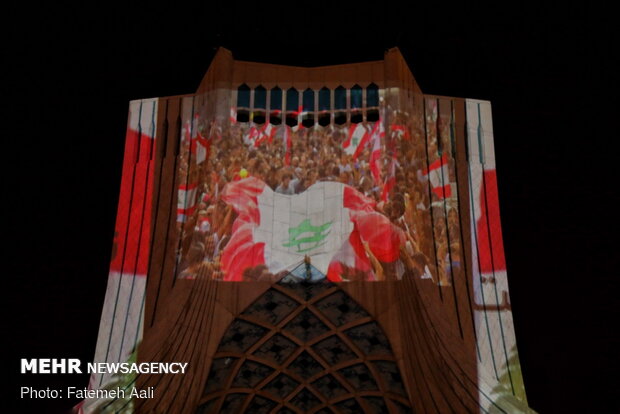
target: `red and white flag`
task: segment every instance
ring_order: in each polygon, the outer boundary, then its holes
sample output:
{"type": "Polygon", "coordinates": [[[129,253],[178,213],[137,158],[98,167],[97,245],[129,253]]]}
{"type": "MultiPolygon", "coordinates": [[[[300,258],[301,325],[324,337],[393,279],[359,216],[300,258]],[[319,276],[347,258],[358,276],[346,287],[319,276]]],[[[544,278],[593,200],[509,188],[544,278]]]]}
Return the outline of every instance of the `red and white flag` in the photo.
{"type": "Polygon", "coordinates": [[[185,222],[189,216],[193,214],[197,206],[196,196],[198,188],[198,185],[195,183],[191,183],[193,184],[180,185],[178,190],[177,209],[177,222],[185,222]]]}
{"type": "Polygon", "coordinates": [[[243,272],[248,269],[265,263],[264,253],[265,247],[265,243],[255,241],[254,236],[255,224],[248,222],[239,222],[232,233],[231,238],[222,252],[221,259],[221,267],[227,281],[242,281],[243,272]]]}
{"type": "Polygon", "coordinates": [[[277,129],[273,125],[269,123],[265,123],[263,127],[257,129],[258,135],[254,141],[254,147],[258,147],[262,143],[266,141],[271,144],[275,135],[277,129]]]}
{"type": "Polygon", "coordinates": [[[210,141],[201,135],[198,131],[192,139],[190,148],[192,156],[196,163],[196,164],[200,164],[208,158],[208,154],[210,145],[210,141]]]}
{"type": "Polygon", "coordinates": [[[336,282],[346,281],[354,277],[358,280],[358,275],[363,275],[363,279],[368,280],[374,280],[375,278],[371,262],[367,255],[358,230],[354,228],[350,234],[348,239],[340,248],[333,257],[329,265],[326,276],[329,281],[336,282]],[[355,273],[355,276],[348,276],[355,273]]]}
{"type": "Polygon", "coordinates": [[[198,125],[199,117],[196,113],[193,123],[186,121],[184,128],[184,137],[186,141],[190,143],[190,152],[192,161],[199,164],[207,160],[210,143],[208,139],[202,136],[202,135],[198,130],[198,125]]]}
{"type": "Polygon", "coordinates": [[[258,196],[263,192],[266,185],[263,181],[254,177],[250,177],[227,184],[224,188],[221,194],[221,199],[235,210],[238,216],[233,225],[239,225],[242,223],[249,223],[260,224],[260,212],[258,208],[258,196]]]}
{"type": "Polygon", "coordinates": [[[441,157],[441,158],[430,164],[428,168],[423,171],[423,175],[427,176],[430,181],[432,191],[436,194],[438,198],[443,199],[451,197],[452,193],[449,178],[449,171],[448,166],[449,160],[445,151],[441,157]]]}
{"type": "Polygon", "coordinates": [[[250,146],[254,146],[256,141],[260,136],[261,135],[257,127],[253,126],[248,129],[246,133],[244,134],[243,139],[246,144],[250,146]]]}
{"type": "Polygon", "coordinates": [[[370,138],[368,131],[366,127],[362,122],[357,124],[352,124],[349,128],[347,139],[343,142],[342,147],[348,155],[352,155],[357,158],[370,138]]]}
{"type": "Polygon", "coordinates": [[[395,133],[395,138],[399,139],[410,140],[410,135],[408,130],[405,126],[394,124],[396,125],[392,125],[390,129],[395,133]]]}
{"type": "Polygon", "coordinates": [[[225,275],[225,280],[240,281],[246,268],[264,264],[274,273],[292,268],[300,263],[306,255],[311,257],[312,264],[324,274],[330,274],[331,280],[338,280],[337,273],[348,267],[366,273],[369,280],[374,279],[362,242],[368,243],[368,248],[379,261],[390,262],[399,258],[400,244],[404,242],[402,231],[391,223],[388,218],[374,210],[374,201],[351,187],[339,182],[319,182],[304,192],[293,196],[276,193],[257,178],[249,177],[240,181],[228,183],[222,194],[222,200],[232,206],[238,215],[233,226],[233,234],[222,254],[221,264],[225,275]]]}

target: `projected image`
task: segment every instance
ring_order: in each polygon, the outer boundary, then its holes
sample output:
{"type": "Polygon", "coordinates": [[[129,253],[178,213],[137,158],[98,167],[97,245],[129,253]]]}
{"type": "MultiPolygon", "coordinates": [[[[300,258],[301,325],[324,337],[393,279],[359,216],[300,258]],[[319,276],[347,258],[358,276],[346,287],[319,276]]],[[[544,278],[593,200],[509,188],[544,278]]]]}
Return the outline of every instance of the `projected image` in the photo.
{"type": "MultiPolygon", "coordinates": [[[[316,267],[313,278],[325,277],[331,281],[375,280],[399,280],[406,274],[435,281],[440,284],[450,284],[451,266],[458,265],[457,243],[447,247],[447,233],[457,232],[458,219],[453,198],[450,181],[455,176],[450,171],[453,160],[447,150],[442,157],[427,157],[428,150],[437,153],[437,132],[425,137],[421,119],[393,111],[386,117],[387,108],[383,105],[377,108],[377,120],[321,125],[289,125],[290,114],[278,125],[261,118],[262,124],[238,121],[237,108],[232,108],[230,121],[221,125],[199,114],[188,115],[183,125],[178,181],[177,229],[180,235],[178,278],[192,278],[202,275],[221,281],[278,280],[304,262],[316,267]],[[433,230],[438,240],[445,241],[439,248],[431,242],[433,230]],[[431,210],[442,223],[446,224],[440,228],[431,219],[431,210]]],[[[295,118],[304,119],[303,107],[294,112],[295,118]]],[[[444,139],[443,148],[449,148],[449,139],[444,139]]],[[[444,130],[448,133],[450,123],[446,121],[444,130]]]]}

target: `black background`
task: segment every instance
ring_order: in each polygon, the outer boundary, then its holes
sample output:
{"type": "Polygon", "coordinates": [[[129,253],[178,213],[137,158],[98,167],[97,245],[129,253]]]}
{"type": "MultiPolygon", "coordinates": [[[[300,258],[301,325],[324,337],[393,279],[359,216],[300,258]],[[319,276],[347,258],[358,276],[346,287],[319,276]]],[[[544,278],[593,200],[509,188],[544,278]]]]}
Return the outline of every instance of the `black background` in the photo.
{"type": "Polygon", "coordinates": [[[4,213],[5,253],[3,339],[9,358],[2,371],[11,381],[5,391],[14,412],[65,413],[78,401],[60,400],[19,401],[19,386],[62,388],[87,385],[87,375],[19,375],[19,358],[75,358],[92,361],[106,285],[120,181],[128,103],[132,99],[190,93],[196,89],[218,46],[226,46],[240,60],[311,66],[382,59],[385,48],[399,46],[424,93],[485,99],[492,101],[501,214],[515,327],[529,406],[541,413],[618,413],[617,353],[618,349],[618,240],[612,229],[618,204],[616,169],[618,130],[611,62],[615,51],[613,13],[589,5],[507,6],[482,7],[463,2],[458,5],[409,4],[407,8],[381,1],[374,5],[301,3],[280,5],[264,2],[248,7],[232,2],[216,5],[164,7],[154,6],[60,6],[52,2],[44,7],[32,5],[31,10],[4,9],[4,98],[6,119],[2,121],[4,213]]]}

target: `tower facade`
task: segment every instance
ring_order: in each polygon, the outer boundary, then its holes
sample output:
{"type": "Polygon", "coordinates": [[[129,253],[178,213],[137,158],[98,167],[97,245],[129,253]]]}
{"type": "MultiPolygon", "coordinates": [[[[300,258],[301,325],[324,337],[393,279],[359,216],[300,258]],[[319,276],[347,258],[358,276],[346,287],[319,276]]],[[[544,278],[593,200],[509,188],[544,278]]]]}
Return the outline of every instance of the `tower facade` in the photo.
{"type": "Polygon", "coordinates": [[[389,49],[382,61],[309,68],[236,61],[230,52],[220,48],[195,94],[131,101],[113,257],[94,362],[188,362],[185,374],[93,375],[88,388],[154,389],[154,398],[115,398],[85,401],[79,408],[84,412],[235,413],[353,413],[450,412],[529,413],[517,353],[508,288],[499,215],[490,102],[423,94],[398,49],[389,49]]]}

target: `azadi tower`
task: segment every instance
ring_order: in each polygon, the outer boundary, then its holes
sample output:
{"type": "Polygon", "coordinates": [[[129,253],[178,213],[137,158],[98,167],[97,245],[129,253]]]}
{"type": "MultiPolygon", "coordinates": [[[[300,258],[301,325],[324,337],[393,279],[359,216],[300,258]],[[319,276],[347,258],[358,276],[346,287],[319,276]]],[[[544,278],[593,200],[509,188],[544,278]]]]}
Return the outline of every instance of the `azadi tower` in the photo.
{"type": "Polygon", "coordinates": [[[125,396],[85,400],[75,408],[78,412],[201,413],[529,413],[516,345],[500,224],[490,101],[423,94],[398,49],[390,49],[380,61],[307,68],[235,60],[230,50],[219,49],[195,94],[131,101],[113,254],[94,362],[187,362],[186,373],[92,374],[88,388],[96,390],[126,389],[125,396]],[[129,390],[153,390],[153,398],[132,398],[129,390]]]}

